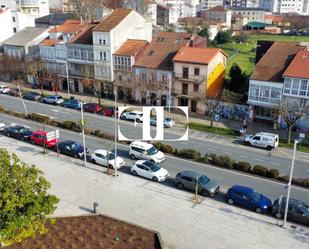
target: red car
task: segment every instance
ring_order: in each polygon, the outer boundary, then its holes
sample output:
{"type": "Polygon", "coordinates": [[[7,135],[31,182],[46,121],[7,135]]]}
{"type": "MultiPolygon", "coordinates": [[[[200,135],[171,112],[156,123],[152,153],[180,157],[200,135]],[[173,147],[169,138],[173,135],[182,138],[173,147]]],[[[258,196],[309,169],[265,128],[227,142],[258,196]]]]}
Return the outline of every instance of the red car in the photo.
{"type": "Polygon", "coordinates": [[[98,113],[102,111],[102,107],[98,104],[94,103],[88,103],[83,105],[83,110],[87,112],[96,113],[98,113]]]}
{"type": "Polygon", "coordinates": [[[55,138],[47,140],[47,138],[46,136],[48,132],[43,132],[45,131],[36,130],[38,131],[33,132],[31,136],[31,142],[34,144],[36,144],[44,146],[44,145],[48,148],[53,148],[59,140],[55,138]]]}
{"type": "MultiPolygon", "coordinates": [[[[106,116],[113,117],[114,115],[114,109],[116,108],[113,107],[108,107],[104,109],[104,111],[103,115],[106,116]]],[[[118,115],[118,110],[116,109],[116,115],[118,115]]]]}

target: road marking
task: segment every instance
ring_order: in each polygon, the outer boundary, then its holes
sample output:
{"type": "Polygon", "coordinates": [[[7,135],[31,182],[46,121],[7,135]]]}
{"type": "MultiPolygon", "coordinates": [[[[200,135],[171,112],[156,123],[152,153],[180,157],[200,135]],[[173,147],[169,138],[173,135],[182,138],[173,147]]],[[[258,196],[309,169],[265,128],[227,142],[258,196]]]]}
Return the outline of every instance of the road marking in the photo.
{"type": "Polygon", "coordinates": [[[272,162],[272,161],[269,163],[276,165],[281,165],[281,164],[277,162],[272,162]]]}
{"type": "Polygon", "coordinates": [[[254,158],[254,160],[264,162],[264,160],[256,158],[254,158]]]}
{"type": "Polygon", "coordinates": [[[54,109],[50,109],[55,112],[60,112],[60,110],[54,109]]]}
{"type": "Polygon", "coordinates": [[[212,148],[208,148],[209,151],[216,151],[216,150],[212,148]]]}
{"type": "Polygon", "coordinates": [[[234,153],[228,152],[223,152],[226,154],[232,155],[234,153]]]}
{"type": "Polygon", "coordinates": [[[248,158],[248,156],[242,155],[238,155],[243,158],[248,158]]]}

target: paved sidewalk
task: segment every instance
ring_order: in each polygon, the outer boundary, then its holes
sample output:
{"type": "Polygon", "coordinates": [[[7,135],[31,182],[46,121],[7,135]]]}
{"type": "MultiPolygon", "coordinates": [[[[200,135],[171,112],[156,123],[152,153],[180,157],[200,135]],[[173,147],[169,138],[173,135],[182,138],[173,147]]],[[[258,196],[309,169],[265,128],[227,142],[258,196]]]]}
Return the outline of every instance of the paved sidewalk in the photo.
{"type": "Polygon", "coordinates": [[[118,177],[106,176],[104,168],[89,164],[87,168],[82,166],[82,161],[72,159],[62,156],[58,159],[52,151],[49,155],[41,155],[41,148],[5,137],[0,136],[0,146],[14,152],[25,162],[36,165],[45,172],[45,176],[52,184],[51,192],[57,195],[61,200],[56,211],[55,216],[67,216],[88,214],[94,201],[100,202],[99,212],[159,231],[163,239],[166,249],[218,249],[222,248],[237,249],[296,249],[309,248],[309,229],[297,225],[294,229],[289,225],[288,229],[283,229],[276,225],[276,220],[269,216],[260,215],[234,206],[230,206],[223,202],[207,198],[202,198],[202,203],[197,205],[192,202],[192,193],[178,190],[174,188],[120,172],[118,177]]]}

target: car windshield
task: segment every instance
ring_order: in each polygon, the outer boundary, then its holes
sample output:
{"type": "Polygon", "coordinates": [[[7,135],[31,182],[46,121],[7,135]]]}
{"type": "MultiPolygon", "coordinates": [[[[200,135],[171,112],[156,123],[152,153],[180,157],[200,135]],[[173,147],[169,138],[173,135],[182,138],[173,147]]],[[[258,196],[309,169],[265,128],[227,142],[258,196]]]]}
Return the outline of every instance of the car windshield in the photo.
{"type": "Polygon", "coordinates": [[[261,194],[260,194],[256,192],[252,192],[249,196],[250,196],[250,198],[256,202],[258,202],[261,198],[262,197],[261,194]]]}
{"type": "Polygon", "coordinates": [[[77,143],[73,143],[73,145],[72,143],[70,147],[72,148],[70,149],[77,149],[81,147],[81,145],[77,143]]]}
{"type": "Polygon", "coordinates": [[[206,176],[202,175],[201,177],[200,175],[198,182],[199,180],[199,183],[203,185],[207,183],[208,181],[209,183],[209,178],[206,176]]]}
{"type": "Polygon", "coordinates": [[[165,121],[169,122],[173,120],[170,118],[165,118],[165,121]]]}
{"type": "Polygon", "coordinates": [[[115,158],[115,154],[111,152],[110,152],[107,157],[108,160],[114,160],[115,158]]]}
{"type": "Polygon", "coordinates": [[[147,163],[146,165],[149,167],[152,172],[156,172],[160,170],[161,168],[158,164],[154,163],[147,163]]]}
{"type": "Polygon", "coordinates": [[[152,146],[151,148],[147,150],[148,154],[151,155],[156,155],[154,154],[158,153],[158,151],[156,147],[152,146]]]}

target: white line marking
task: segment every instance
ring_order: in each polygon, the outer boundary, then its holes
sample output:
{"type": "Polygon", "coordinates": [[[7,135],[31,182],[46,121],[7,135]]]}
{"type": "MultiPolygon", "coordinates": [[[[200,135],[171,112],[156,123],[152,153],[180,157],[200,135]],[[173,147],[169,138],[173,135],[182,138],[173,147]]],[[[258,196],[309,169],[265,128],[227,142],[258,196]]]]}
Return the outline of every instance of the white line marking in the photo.
{"type": "Polygon", "coordinates": [[[243,158],[248,158],[248,156],[240,155],[239,156],[243,158]]]}
{"type": "Polygon", "coordinates": [[[223,152],[226,154],[232,155],[234,153],[228,152],[223,152]]]}
{"type": "Polygon", "coordinates": [[[208,150],[213,151],[214,151],[216,150],[212,148],[208,148],[208,150]]]}
{"type": "Polygon", "coordinates": [[[276,162],[269,162],[272,164],[276,165],[280,165],[280,163],[276,162]]]}
{"type": "Polygon", "coordinates": [[[60,112],[60,110],[54,109],[51,110],[55,112],[60,112]]]}
{"type": "Polygon", "coordinates": [[[254,160],[263,162],[266,161],[261,159],[255,158],[254,158],[254,160]]]}

